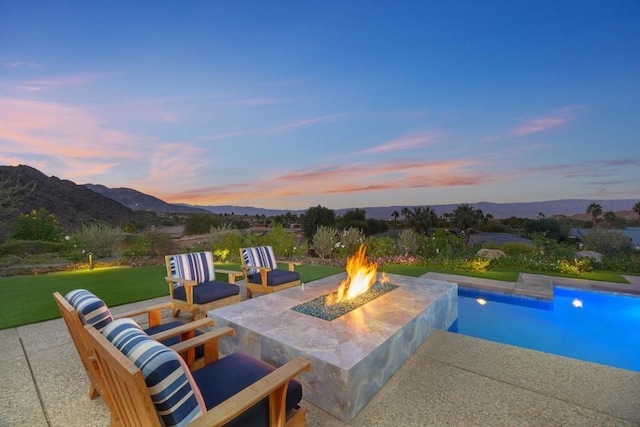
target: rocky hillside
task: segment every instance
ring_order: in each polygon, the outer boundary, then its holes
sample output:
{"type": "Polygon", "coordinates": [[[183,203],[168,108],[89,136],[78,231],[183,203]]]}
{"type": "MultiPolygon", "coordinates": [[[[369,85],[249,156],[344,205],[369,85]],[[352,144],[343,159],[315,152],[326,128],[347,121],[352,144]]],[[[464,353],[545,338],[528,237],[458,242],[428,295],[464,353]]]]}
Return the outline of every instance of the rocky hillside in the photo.
{"type": "Polygon", "coordinates": [[[16,167],[6,166],[0,166],[0,182],[4,183],[2,190],[6,190],[12,186],[28,185],[30,189],[25,189],[14,197],[18,203],[19,209],[12,211],[3,206],[0,212],[0,233],[7,233],[7,225],[12,223],[20,214],[43,208],[54,215],[61,225],[70,230],[74,230],[88,221],[99,221],[112,225],[122,225],[136,223],[149,224],[157,219],[156,214],[147,212],[135,212],[122,204],[87,188],[83,185],[78,185],[71,181],[47,176],[32,167],[21,165],[16,167]]]}
{"type": "Polygon", "coordinates": [[[85,184],[86,187],[98,193],[115,200],[135,211],[147,211],[159,213],[201,213],[211,213],[210,211],[196,207],[181,205],[167,203],[160,199],[129,188],[109,188],[103,185],[89,184],[85,184]]]}

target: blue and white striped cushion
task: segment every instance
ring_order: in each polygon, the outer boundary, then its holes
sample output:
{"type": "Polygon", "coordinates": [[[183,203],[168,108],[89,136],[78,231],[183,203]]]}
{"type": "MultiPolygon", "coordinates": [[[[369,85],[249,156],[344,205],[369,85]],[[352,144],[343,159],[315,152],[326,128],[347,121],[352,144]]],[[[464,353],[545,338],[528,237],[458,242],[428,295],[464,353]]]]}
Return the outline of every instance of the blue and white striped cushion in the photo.
{"type": "MultiPolygon", "coordinates": [[[[267,267],[273,269],[277,269],[277,264],[273,250],[271,246],[259,246],[257,247],[245,248],[242,253],[243,259],[246,265],[261,267],[267,267]]],[[[259,270],[253,269],[249,269],[249,274],[254,274],[259,270]]]]}
{"type": "Polygon", "coordinates": [[[157,412],[165,426],[185,426],[206,411],[206,406],[198,388],[189,370],[184,361],[175,351],[152,339],[131,319],[118,319],[105,328],[102,333],[111,342],[140,369],[147,385],[148,390],[157,412]]]}
{"type": "MultiPolygon", "coordinates": [[[[170,258],[170,266],[171,276],[196,281],[196,283],[202,283],[215,280],[215,270],[213,256],[209,250],[204,252],[191,253],[174,255],[170,258]]],[[[174,283],[174,287],[183,286],[179,283],[174,283]]]]}
{"type": "Polygon", "coordinates": [[[113,318],[109,309],[103,301],[92,293],[84,289],[78,289],[68,293],[65,298],[74,308],[77,312],[83,325],[91,324],[99,331],[112,322],[113,318]]]}

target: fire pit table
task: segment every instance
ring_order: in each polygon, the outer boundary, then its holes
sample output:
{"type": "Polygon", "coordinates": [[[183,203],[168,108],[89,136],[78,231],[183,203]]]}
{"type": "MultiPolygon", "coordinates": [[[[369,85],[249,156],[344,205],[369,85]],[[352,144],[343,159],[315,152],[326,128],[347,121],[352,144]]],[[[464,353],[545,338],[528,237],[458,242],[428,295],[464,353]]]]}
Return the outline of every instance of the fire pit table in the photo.
{"type": "Polygon", "coordinates": [[[235,329],[235,335],[220,341],[220,349],[223,354],[243,351],[278,367],[294,357],[300,356],[312,362],[312,371],[298,376],[304,387],[304,398],[318,407],[347,422],[354,418],[358,413],[425,340],[434,329],[447,329],[457,319],[457,284],[453,283],[398,275],[388,275],[389,280],[396,288],[330,321],[297,311],[293,308],[326,294],[334,292],[347,273],[343,273],[211,311],[207,315],[214,320],[216,326],[229,326],[235,329]]]}

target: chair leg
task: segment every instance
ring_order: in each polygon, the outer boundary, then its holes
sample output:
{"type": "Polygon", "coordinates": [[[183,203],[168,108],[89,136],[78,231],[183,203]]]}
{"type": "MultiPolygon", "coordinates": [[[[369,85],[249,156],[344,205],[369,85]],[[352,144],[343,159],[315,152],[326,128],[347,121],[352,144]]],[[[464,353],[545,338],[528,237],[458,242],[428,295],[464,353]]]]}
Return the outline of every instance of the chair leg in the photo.
{"type": "Polygon", "coordinates": [[[178,317],[180,313],[181,310],[179,309],[174,309],[173,312],[173,317],[178,317]]]}
{"type": "Polygon", "coordinates": [[[93,384],[90,385],[89,396],[90,400],[92,400],[98,397],[99,396],[99,392],[98,391],[94,386],[93,384]]]}
{"type": "Polygon", "coordinates": [[[247,288],[246,293],[247,291],[247,297],[248,299],[252,298],[252,292],[251,290],[247,288]]]}

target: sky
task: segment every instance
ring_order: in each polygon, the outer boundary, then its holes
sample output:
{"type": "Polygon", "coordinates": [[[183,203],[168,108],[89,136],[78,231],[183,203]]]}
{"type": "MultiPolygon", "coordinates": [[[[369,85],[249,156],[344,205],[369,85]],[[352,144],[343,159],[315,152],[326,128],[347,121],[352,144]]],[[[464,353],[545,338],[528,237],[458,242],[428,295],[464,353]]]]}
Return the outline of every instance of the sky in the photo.
{"type": "Polygon", "coordinates": [[[168,202],[196,205],[232,205],[297,210],[319,205],[333,209],[380,206],[428,206],[486,201],[500,203],[571,199],[639,199],[640,189],[640,1],[634,0],[342,1],[56,1],[0,0],[0,165],[30,165],[47,175],[76,182],[135,189],[168,202]]]}

